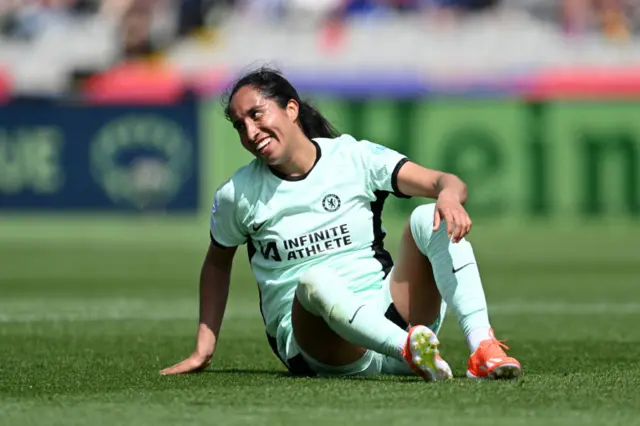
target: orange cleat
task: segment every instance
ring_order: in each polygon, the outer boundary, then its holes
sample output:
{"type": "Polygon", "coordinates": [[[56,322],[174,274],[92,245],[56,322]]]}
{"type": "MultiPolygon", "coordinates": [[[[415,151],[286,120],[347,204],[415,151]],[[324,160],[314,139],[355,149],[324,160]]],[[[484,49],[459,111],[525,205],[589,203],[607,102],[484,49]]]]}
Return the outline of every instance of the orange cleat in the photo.
{"type": "Polygon", "coordinates": [[[422,325],[418,325],[410,328],[403,352],[405,360],[412,370],[426,381],[445,380],[452,378],[452,373],[448,364],[440,357],[438,349],[439,342],[434,332],[427,327],[422,325]]]}
{"type": "MultiPolygon", "coordinates": [[[[467,377],[474,378],[499,379],[514,379],[520,376],[521,372],[521,365],[515,358],[507,356],[504,349],[509,349],[505,344],[493,338],[482,341],[477,349],[470,357],[468,363],[467,377]]],[[[493,330],[491,334],[493,337],[493,330]]]]}

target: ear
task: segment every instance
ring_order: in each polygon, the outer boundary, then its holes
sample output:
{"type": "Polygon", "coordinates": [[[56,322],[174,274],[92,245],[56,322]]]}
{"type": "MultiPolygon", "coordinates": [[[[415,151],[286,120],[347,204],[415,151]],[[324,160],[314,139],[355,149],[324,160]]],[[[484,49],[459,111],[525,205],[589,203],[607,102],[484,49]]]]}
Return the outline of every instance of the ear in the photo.
{"type": "Polygon", "coordinates": [[[297,101],[293,99],[290,99],[287,104],[286,109],[286,113],[289,118],[292,122],[294,122],[298,119],[299,115],[299,109],[300,107],[297,101]]]}

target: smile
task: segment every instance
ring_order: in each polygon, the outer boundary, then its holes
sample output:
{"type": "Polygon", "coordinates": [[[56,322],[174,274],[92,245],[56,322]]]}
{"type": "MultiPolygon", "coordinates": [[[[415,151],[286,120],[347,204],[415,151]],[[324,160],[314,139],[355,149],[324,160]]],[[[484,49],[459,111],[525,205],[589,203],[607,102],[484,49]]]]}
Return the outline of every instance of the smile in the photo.
{"type": "Polygon", "coordinates": [[[271,137],[267,137],[258,144],[256,148],[258,152],[260,152],[261,153],[270,143],[272,139],[271,137]]]}

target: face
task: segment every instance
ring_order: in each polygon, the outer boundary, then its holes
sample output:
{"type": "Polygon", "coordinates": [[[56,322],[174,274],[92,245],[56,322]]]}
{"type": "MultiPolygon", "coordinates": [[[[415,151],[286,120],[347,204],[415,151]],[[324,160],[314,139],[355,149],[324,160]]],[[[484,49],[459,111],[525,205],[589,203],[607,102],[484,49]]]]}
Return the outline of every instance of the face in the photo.
{"type": "Polygon", "coordinates": [[[296,121],[298,114],[298,104],[293,100],[289,101],[284,109],[273,101],[262,96],[259,91],[249,86],[244,86],[233,95],[230,104],[230,114],[233,125],[239,135],[243,147],[255,156],[270,165],[282,164],[288,157],[287,142],[298,128],[296,121]]]}

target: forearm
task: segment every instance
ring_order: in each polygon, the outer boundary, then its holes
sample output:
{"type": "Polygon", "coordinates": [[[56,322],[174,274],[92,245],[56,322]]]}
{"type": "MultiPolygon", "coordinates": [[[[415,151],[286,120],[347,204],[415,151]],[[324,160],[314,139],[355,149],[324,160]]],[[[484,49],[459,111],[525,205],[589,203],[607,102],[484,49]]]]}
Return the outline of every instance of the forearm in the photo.
{"type": "Polygon", "coordinates": [[[228,297],[230,280],[230,270],[225,270],[214,264],[208,263],[206,260],[202,269],[200,280],[200,299],[199,322],[197,342],[197,350],[202,353],[213,354],[219,335],[228,297]]]}
{"type": "Polygon", "coordinates": [[[467,186],[461,179],[454,175],[446,173],[442,173],[442,175],[437,179],[436,184],[436,190],[437,196],[444,194],[450,195],[456,197],[460,203],[464,205],[467,199],[467,186]]]}
{"type": "Polygon", "coordinates": [[[408,162],[401,167],[397,177],[397,185],[401,193],[409,196],[431,198],[436,199],[442,194],[446,194],[457,198],[462,205],[466,202],[467,194],[467,188],[465,184],[461,179],[454,175],[435,170],[425,168],[412,162],[408,162]]]}

